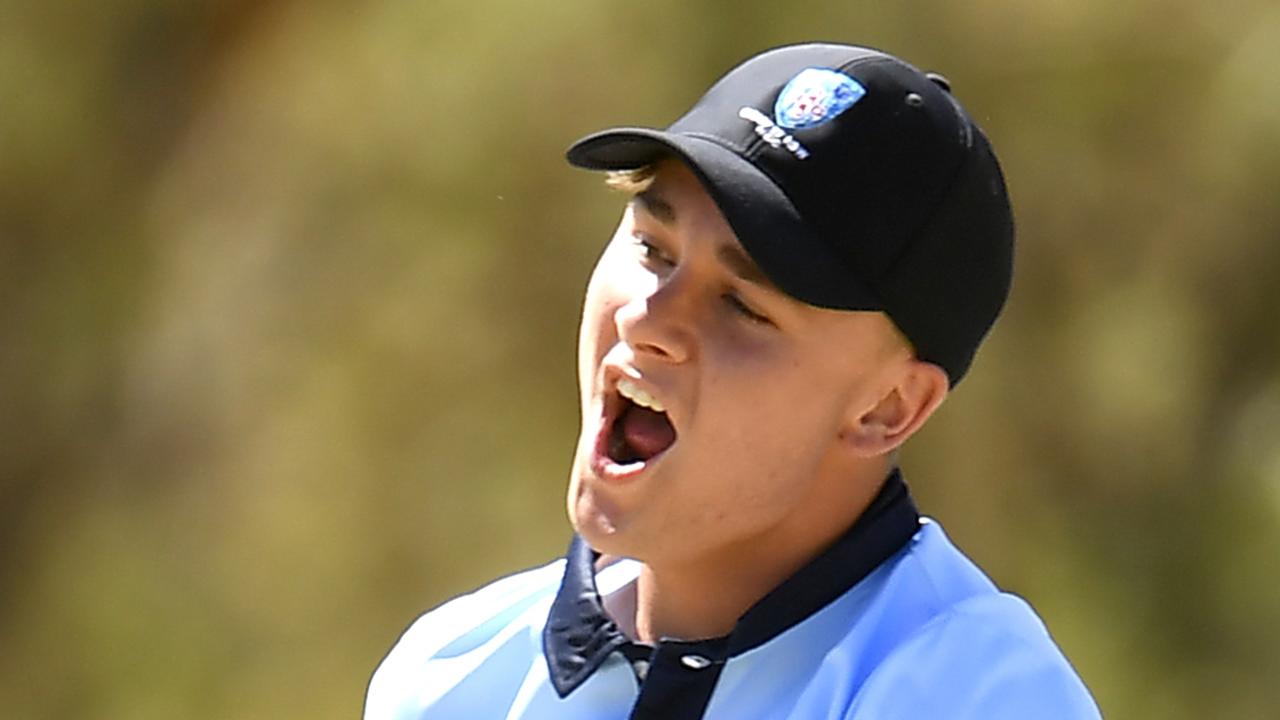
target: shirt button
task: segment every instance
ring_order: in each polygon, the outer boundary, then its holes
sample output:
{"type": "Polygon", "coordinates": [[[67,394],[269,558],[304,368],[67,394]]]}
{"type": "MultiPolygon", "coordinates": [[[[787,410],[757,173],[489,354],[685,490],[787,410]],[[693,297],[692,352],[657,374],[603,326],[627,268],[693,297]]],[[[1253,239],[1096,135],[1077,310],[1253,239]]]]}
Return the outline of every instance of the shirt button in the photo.
{"type": "Polygon", "coordinates": [[[689,654],[681,657],[681,663],[686,667],[693,670],[699,670],[707,668],[712,664],[711,660],[703,656],[694,654],[689,654]]]}

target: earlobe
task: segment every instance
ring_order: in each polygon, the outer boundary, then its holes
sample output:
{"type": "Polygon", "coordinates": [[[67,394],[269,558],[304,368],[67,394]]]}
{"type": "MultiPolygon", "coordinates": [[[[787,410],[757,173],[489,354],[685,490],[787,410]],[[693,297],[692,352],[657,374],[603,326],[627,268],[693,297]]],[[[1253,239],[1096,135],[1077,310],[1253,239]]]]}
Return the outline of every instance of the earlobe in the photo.
{"type": "Polygon", "coordinates": [[[947,395],[949,384],[946,374],[938,365],[913,359],[910,365],[875,406],[857,416],[842,433],[842,439],[858,454],[864,457],[878,456],[895,450],[917,431],[940,405],[947,395]]]}

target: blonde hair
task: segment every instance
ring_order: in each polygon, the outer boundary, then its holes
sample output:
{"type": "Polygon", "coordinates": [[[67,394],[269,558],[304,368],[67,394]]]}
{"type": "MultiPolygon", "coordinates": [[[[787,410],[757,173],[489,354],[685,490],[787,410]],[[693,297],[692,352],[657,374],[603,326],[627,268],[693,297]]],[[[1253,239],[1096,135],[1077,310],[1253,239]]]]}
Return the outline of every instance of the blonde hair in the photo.
{"type": "Polygon", "coordinates": [[[656,165],[650,164],[635,169],[608,171],[605,178],[605,183],[610,189],[634,196],[644,192],[652,185],[656,176],[656,165]]]}

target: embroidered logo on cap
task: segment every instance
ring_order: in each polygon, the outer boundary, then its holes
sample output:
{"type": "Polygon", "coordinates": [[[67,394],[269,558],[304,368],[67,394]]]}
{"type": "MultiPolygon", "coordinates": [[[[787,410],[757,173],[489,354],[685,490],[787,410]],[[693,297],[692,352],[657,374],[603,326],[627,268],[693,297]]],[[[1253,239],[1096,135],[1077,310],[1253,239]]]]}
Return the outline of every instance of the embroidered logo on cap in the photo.
{"type": "Polygon", "coordinates": [[[781,91],[776,101],[774,111],[775,121],[778,126],[793,130],[810,128],[830,121],[857,103],[866,93],[865,88],[852,78],[840,72],[828,69],[808,68],[795,75],[781,91]]]}
{"type": "Polygon", "coordinates": [[[801,160],[809,158],[809,151],[792,136],[786,132],[762,112],[753,107],[745,106],[739,109],[739,117],[755,123],[755,133],[773,148],[785,148],[801,160]]]}

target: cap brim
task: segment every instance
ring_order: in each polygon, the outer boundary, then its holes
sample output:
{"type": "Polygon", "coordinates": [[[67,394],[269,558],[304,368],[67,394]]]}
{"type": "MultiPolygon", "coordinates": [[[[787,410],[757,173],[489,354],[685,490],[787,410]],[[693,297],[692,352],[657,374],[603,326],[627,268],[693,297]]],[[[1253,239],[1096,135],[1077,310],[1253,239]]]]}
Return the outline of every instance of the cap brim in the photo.
{"type": "Polygon", "coordinates": [[[578,167],[600,171],[637,169],[671,154],[683,161],[694,172],[722,212],[743,247],[761,269],[782,291],[804,302],[821,307],[848,310],[879,310],[883,305],[866,285],[858,280],[856,269],[847,267],[804,223],[800,213],[777,185],[764,172],[732,150],[704,137],[644,128],[618,128],[591,134],[572,145],[566,153],[569,162],[578,167]]]}

